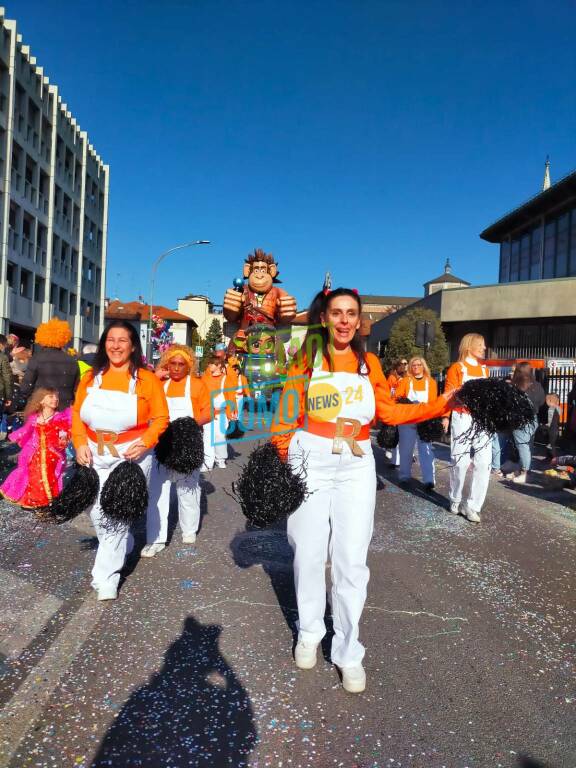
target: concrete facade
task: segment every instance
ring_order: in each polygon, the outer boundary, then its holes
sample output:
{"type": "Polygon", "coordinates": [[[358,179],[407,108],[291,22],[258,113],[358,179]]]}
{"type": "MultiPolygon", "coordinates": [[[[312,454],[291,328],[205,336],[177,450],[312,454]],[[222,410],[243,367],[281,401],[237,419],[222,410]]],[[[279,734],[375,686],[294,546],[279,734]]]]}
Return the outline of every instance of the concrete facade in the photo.
{"type": "Polygon", "coordinates": [[[576,278],[519,282],[511,284],[496,284],[464,289],[457,289],[442,293],[440,318],[443,323],[458,322],[464,319],[470,321],[531,319],[536,318],[576,318],[576,278]]]}
{"type": "Polygon", "coordinates": [[[16,22],[4,18],[4,9],[0,8],[0,330],[31,339],[38,324],[55,316],[68,321],[73,331],[74,346],[96,341],[103,330],[109,181],[109,167],[104,164],[62,99],[57,86],[51,83],[18,33],[16,22]]]}

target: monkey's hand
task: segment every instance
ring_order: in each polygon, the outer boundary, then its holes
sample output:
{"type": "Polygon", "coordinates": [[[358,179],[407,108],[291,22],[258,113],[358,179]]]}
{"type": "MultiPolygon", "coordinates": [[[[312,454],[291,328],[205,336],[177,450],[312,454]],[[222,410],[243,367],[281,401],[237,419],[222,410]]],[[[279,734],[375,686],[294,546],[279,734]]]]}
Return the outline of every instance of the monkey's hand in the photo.
{"type": "Polygon", "coordinates": [[[279,319],[282,321],[292,321],[296,315],[297,309],[296,299],[288,294],[280,297],[277,301],[279,319]]]}
{"type": "Polygon", "coordinates": [[[225,294],[223,304],[224,314],[227,320],[232,321],[236,321],[242,312],[243,306],[243,294],[231,288],[228,288],[225,294]]]}

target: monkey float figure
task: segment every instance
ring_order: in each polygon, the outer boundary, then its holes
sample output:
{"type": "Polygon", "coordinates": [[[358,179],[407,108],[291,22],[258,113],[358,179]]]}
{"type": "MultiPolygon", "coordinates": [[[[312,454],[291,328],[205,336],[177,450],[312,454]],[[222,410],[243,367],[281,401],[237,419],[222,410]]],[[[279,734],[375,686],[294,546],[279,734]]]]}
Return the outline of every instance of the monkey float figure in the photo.
{"type": "Polygon", "coordinates": [[[242,276],[249,282],[240,290],[233,288],[226,290],[223,305],[225,319],[239,324],[236,347],[241,351],[247,329],[256,324],[268,324],[274,326],[292,321],[296,314],[296,299],[274,284],[277,280],[278,268],[273,256],[260,249],[255,249],[254,253],[249,254],[245,260],[242,276]]]}

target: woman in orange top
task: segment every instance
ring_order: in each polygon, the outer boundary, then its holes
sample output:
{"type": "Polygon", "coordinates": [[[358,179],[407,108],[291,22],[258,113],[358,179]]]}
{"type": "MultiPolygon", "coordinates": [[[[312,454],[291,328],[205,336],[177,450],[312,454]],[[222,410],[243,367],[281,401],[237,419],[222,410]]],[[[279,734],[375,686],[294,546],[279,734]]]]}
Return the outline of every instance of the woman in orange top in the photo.
{"type": "MultiPolygon", "coordinates": [[[[100,490],[112,470],[124,460],[137,462],[148,479],[152,462],[152,449],[168,424],[168,409],[162,385],[155,375],[143,367],[140,339],[133,326],[126,321],[116,320],[109,324],[100,338],[93,368],[83,376],[77,389],[72,416],[72,438],[78,462],[83,465],[93,465],[100,479],[100,490]]],[[[101,525],[100,493],[90,512],[99,543],[92,575],[92,585],[97,591],[99,600],[116,599],[120,576],[127,553],[132,549],[133,539],[128,527],[114,533],[107,532],[101,525]]]]}
{"type": "Polygon", "coordinates": [[[225,363],[219,356],[213,355],[210,359],[202,379],[209,393],[211,410],[209,422],[204,425],[204,452],[205,456],[202,471],[212,471],[215,461],[219,468],[225,468],[228,455],[228,444],[226,440],[230,420],[237,419],[236,394],[237,380],[233,374],[228,375],[225,363]]]}
{"type": "MultiPolygon", "coordinates": [[[[415,444],[417,444],[421,471],[426,490],[431,491],[435,485],[434,451],[431,443],[422,441],[418,435],[416,425],[411,424],[399,426],[399,446],[400,460],[399,479],[401,485],[406,484],[411,478],[413,453],[415,444]]],[[[408,365],[408,375],[400,380],[395,392],[395,399],[406,398],[412,402],[431,403],[437,399],[438,395],[436,382],[430,375],[429,367],[423,357],[412,357],[408,365]]]]}
{"type": "Polygon", "coordinates": [[[351,693],[364,690],[366,679],[362,663],[364,648],[358,640],[358,627],[365,600],[369,572],[366,562],[373,526],[376,486],[376,473],[370,438],[370,427],[379,418],[390,424],[412,423],[442,414],[447,406],[444,397],[431,404],[401,405],[392,401],[378,357],[365,353],[359,331],[362,306],[358,294],[350,289],[339,288],[329,293],[316,295],[308,313],[310,329],[303,345],[303,357],[291,365],[272,426],[273,440],[282,456],[286,456],[296,470],[305,467],[309,498],[288,518],[288,537],[294,552],[294,573],[299,616],[299,635],[295,653],[296,666],[305,670],[316,664],[317,647],[325,633],[325,567],[329,544],[332,570],[332,611],[335,635],[332,644],[331,660],[342,669],[342,686],[351,693]]]}
{"type": "MultiPolygon", "coordinates": [[[[165,548],[167,539],[171,488],[174,483],[177,497],[179,521],[182,532],[182,540],[184,544],[194,544],[200,520],[200,510],[201,492],[199,484],[199,469],[188,475],[172,473],[157,462],[153,462],[151,473],[149,503],[147,515],[147,544],[141,552],[143,557],[153,557],[165,548]]],[[[170,421],[184,417],[193,417],[200,426],[210,422],[210,399],[208,391],[203,381],[191,375],[195,361],[195,357],[191,349],[185,345],[173,344],[162,354],[157,373],[166,371],[168,375],[163,384],[167,399],[170,421]]]]}
{"type": "Polygon", "coordinates": [[[395,395],[395,391],[407,374],[408,366],[408,361],[404,358],[399,358],[393,362],[392,370],[387,379],[387,382],[392,395],[395,395]]]}
{"type": "MultiPolygon", "coordinates": [[[[476,434],[472,440],[469,436],[473,422],[470,413],[464,407],[458,407],[452,410],[451,425],[451,456],[452,462],[450,472],[450,510],[452,514],[459,514],[468,467],[472,461],[473,468],[470,491],[463,513],[469,521],[479,523],[481,510],[488,489],[492,456],[492,439],[490,435],[483,433],[476,434]],[[472,448],[474,455],[471,459],[472,448]]],[[[448,368],[446,380],[447,391],[461,387],[466,381],[488,377],[488,368],[480,362],[484,357],[486,349],[484,338],[480,334],[470,333],[462,338],[459,348],[459,360],[448,368]]],[[[448,418],[444,418],[445,430],[448,426],[448,418]]]]}

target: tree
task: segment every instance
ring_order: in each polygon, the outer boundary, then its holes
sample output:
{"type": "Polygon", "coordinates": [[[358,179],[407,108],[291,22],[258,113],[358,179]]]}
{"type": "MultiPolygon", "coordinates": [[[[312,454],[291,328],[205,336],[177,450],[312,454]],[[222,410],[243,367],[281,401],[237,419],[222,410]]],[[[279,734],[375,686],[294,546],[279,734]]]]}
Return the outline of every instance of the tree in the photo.
{"type": "Polygon", "coordinates": [[[201,364],[202,371],[206,368],[208,358],[215,350],[216,345],[222,343],[223,339],[222,327],[219,321],[215,317],[211,323],[203,343],[203,356],[201,364]]]}
{"type": "Polygon", "coordinates": [[[449,354],[445,336],[439,318],[433,310],[421,308],[409,310],[395,321],[391,329],[390,335],[384,356],[384,366],[390,368],[394,360],[400,357],[408,358],[419,355],[424,356],[432,373],[439,373],[449,364],[449,354]],[[417,321],[429,321],[434,324],[435,332],[435,337],[428,350],[416,346],[415,340],[416,334],[416,325],[417,321]]]}

